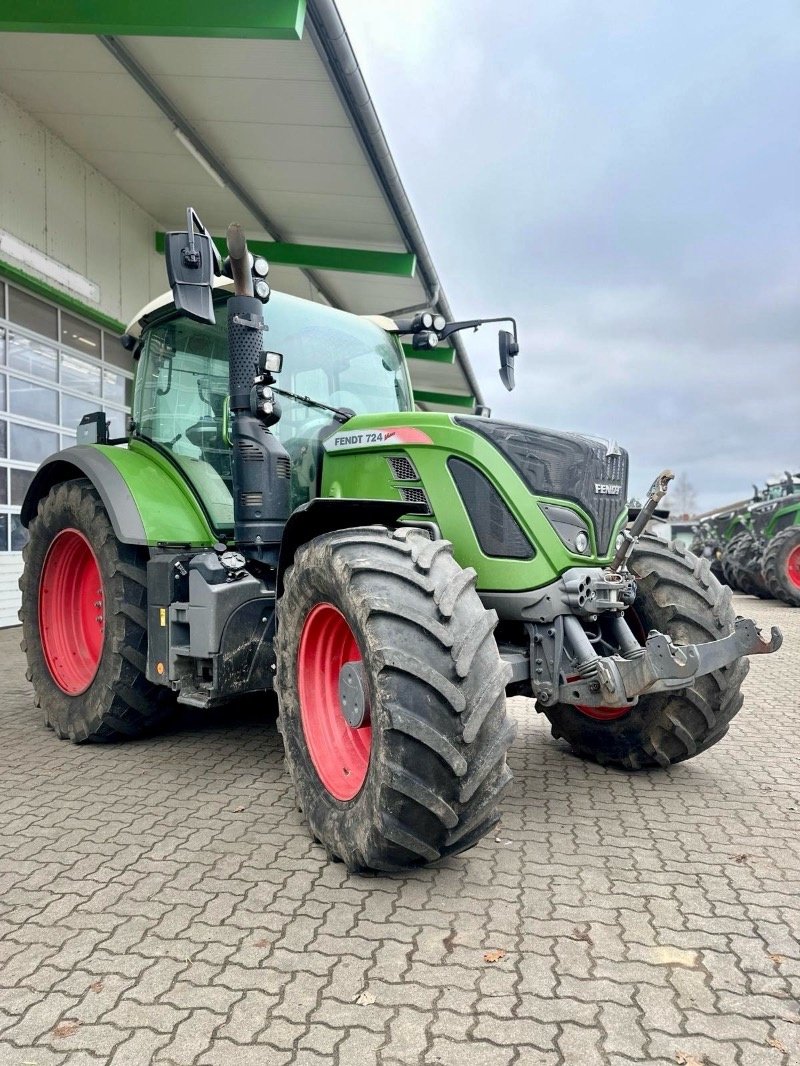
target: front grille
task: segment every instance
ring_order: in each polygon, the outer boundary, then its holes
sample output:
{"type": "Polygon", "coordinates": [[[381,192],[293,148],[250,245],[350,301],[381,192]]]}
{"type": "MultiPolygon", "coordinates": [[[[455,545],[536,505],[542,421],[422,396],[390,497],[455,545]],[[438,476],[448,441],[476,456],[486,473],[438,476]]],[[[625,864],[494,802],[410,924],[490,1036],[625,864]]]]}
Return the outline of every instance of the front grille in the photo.
{"type": "Polygon", "coordinates": [[[420,480],[417,472],[412,462],[406,456],[391,456],[386,458],[391,470],[394,480],[401,481],[416,481],[420,480]]]}
{"type": "Polygon", "coordinates": [[[561,433],[481,418],[457,416],[455,422],[482,435],[506,457],[533,494],[541,496],[570,500],[581,506],[591,517],[595,527],[598,550],[602,556],[608,553],[613,530],[621,514],[626,510],[627,490],[628,456],[626,451],[614,447],[611,455],[605,442],[572,433],[561,433]]]}
{"type": "Polygon", "coordinates": [[[531,559],[536,552],[494,486],[479,470],[466,461],[453,457],[447,463],[465,506],[479,544],[484,554],[493,557],[521,559],[531,559]]]}
{"type": "Polygon", "coordinates": [[[426,494],[424,490],[420,488],[404,488],[399,489],[402,498],[405,502],[424,505],[429,508],[429,502],[426,494]]]}

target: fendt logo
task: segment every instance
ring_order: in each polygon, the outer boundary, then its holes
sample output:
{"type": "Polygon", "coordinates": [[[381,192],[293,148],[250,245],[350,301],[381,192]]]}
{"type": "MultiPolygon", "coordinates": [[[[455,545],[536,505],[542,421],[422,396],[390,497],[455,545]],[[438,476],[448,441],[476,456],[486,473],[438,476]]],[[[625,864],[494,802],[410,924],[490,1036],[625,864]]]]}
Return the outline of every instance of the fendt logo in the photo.
{"type": "Polygon", "coordinates": [[[594,489],[596,494],[603,495],[619,495],[621,491],[621,485],[617,484],[603,483],[595,483],[594,489]]]}

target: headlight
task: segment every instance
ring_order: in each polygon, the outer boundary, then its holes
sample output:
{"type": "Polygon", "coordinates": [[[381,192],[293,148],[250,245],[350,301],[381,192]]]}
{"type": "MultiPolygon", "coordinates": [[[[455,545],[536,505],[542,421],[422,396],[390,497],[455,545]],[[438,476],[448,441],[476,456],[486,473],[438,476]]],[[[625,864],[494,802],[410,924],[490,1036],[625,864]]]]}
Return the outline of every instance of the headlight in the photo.
{"type": "Polygon", "coordinates": [[[588,554],[590,549],[589,531],[585,522],[575,511],[561,506],[539,503],[540,508],[551,525],[569,551],[576,554],[588,554]]]}

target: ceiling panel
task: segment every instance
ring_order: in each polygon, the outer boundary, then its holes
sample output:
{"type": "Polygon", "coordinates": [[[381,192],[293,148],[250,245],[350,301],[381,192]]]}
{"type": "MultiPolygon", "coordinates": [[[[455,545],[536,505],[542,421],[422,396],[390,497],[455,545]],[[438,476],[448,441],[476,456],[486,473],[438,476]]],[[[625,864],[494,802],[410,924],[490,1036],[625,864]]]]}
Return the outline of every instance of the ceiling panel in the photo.
{"type": "Polygon", "coordinates": [[[154,77],[173,76],[202,76],[207,78],[224,77],[233,70],[241,78],[313,80],[329,83],[327,72],[309,39],[294,41],[233,39],[169,38],[124,37],[120,39],[154,77]]]}
{"type": "MultiPolygon", "coordinates": [[[[405,251],[406,242],[327,70],[308,36],[302,42],[125,37],[121,42],[275,224],[285,239],[300,242],[405,251]]],[[[183,228],[187,203],[193,205],[212,231],[222,234],[230,221],[239,220],[254,239],[267,236],[229,189],[221,188],[174,135],[171,122],[96,37],[0,33],[0,87],[152,216],[163,229],[183,228]]],[[[425,301],[421,280],[323,270],[318,278],[340,305],[359,314],[376,313],[425,301]]],[[[471,392],[461,367],[412,359],[411,374],[417,389],[471,392]]],[[[315,298],[310,281],[297,268],[273,267],[269,279],[275,289],[315,298]]]]}

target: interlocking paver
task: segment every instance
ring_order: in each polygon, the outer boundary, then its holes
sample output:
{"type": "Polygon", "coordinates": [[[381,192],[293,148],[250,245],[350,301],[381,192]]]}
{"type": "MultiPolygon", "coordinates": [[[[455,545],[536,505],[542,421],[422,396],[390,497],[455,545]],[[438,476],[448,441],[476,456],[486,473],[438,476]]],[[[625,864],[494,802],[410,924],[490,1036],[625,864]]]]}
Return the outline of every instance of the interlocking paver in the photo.
{"type": "Polygon", "coordinates": [[[509,756],[516,776],[497,831],[467,855],[395,878],[351,877],[309,839],[285,772],[272,711],[219,712],[166,735],[127,745],[79,748],[56,740],[43,726],[24,682],[16,631],[0,631],[0,654],[6,667],[0,702],[0,1063],[46,1066],[414,1066],[418,1064],[568,1066],[675,1063],[681,1054],[718,1066],[800,1066],[800,756],[797,679],[800,668],[800,612],[742,598],[738,610],[784,627],[787,642],[779,656],[752,662],[744,707],[725,741],[695,761],[663,771],[629,775],[580,762],[549,738],[543,721],[523,699],[510,703],[521,733],[509,756]],[[483,958],[491,948],[506,952],[495,964],[483,958]]]}

